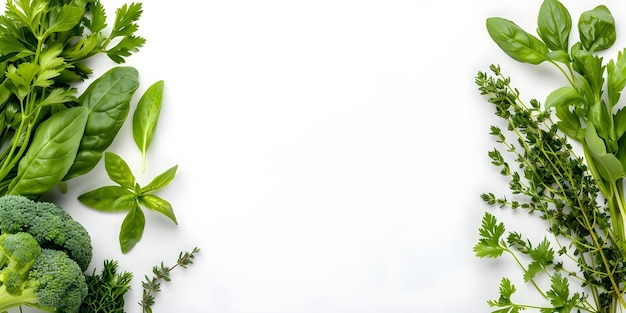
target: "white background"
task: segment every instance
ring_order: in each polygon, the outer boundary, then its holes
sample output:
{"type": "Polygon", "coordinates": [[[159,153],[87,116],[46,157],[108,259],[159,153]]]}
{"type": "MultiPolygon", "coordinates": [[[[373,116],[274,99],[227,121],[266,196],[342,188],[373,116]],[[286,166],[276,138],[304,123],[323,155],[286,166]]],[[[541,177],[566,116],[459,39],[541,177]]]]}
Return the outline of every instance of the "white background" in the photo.
{"type": "MultiPolygon", "coordinates": [[[[51,195],[90,230],[95,246],[93,267],[99,268],[103,259],[117,259],[122,268],[136,273],[126,311],[140,312],[141,279],[159,262],[174,263],[180,251],[199,246],[202,250],[189,270],[176,270],[156,298],[155,312],[268,313],[322,313],[489,312],[486,300],[496,297],[500,276],[522,277],[508,260],[479,260],[472,253],[483,212],[491,210],[504,220],[515,221],[532,236],[543,236],[543,227],[531,224],[524,213],[513,215],[486,206],[478,196],[485,191],[506,191],[506,182],[490,164],[486,154],[495,144],[488,134],[490,125],[497,122],[491,108],[475,89],[474,76],[496,62],[528,98],[543,100],[549,91],[566,83],[551,66],[529,66],[509,60],[488,37],[483,22],[489,16],[507,17],[533,33],[540,0],[318,0],[314,1],[282,0],[164,1],[146,0],[139,30],[148,43],[126,63],[139,69],[142,84],[134,100],[154,81],[165,80],[165,94],[161,118],[148,158],[147,173],[140,174],[140,157],[127,123],[110,149],[127,160],[143,183],[175,164],[179,165],[178,177],[158,195],[172,202],[180,224],[176,226],[163,217],[148,211],[144,239],[127,255],[120,254],[117,236],[124,214],[104,214],[84,207],[75,199],[79,194],[110,183],[101,165],[87,176],[70,181],[68,195],[51,195]]],[[[626,4],[616,1],[563,0],[576,22],[582,12],[604,3],[616,15],[620,50],[625,39],[626,4]]],[[[126,0],[103,0],[110,16],[126,0]]],[[[95,65],[98,75],[115,64],[101,58],[95,65]]]]}

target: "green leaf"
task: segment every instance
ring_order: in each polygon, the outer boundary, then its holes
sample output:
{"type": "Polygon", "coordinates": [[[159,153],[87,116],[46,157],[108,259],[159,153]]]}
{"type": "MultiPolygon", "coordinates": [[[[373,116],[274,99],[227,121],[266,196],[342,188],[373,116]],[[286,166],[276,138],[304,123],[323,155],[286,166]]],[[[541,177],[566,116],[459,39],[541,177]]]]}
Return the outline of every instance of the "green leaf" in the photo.
{"type": "Polygon", "coordinates": [[[110,152],[105,152],[105,168],[107,173],[111,180],[123,187],[133,190],[136,182],[136,179],[127,163],[119,156],[117,154],[110,152]]]}
{"type": "Polygon", "coordinates": [[[175,177],[178,166],[177,164],[169,169],[162,173],[156,177],[147,185],[141,189],[141,193],[148,193],[162,188],[168,185],[175,177]]]}
{"type": "Polygon", "coordinates": [[[501,309],[494,310],[493,313],[517,313],[524,308],[514,304],[511,300],[511,296],[516,292],[516,288],[510,281],[508,278],[502,278],[499,289],[500,297],[496,300],[489,300],[488,305],[492,307],[500,307],[501,309]]]}
{"type": "Polygon", "coordinates": [[[546,111],[553,107],[558,107],[562,106],[567,107],[584,103],[585,100],[583,96],[577,91],[573,88],[568,86],[566,87],[562,87],[550,93],[547,97],[545,103],[546,111]]]}
{"type": "Polygon", "coordinates": [[[85,174],[93,169],[101,159],[103,151],[109,147],[124,123],[130,110],[130,102],[134,93],[139,86],[138,71],[131,67],[115,67],[104,74],[92,83],[88,87],[78,99],[80,105],[89,109],[89,113],[87,122],[76,160],[65,179],[66,180],[85,174]]]}
{"type": "Polygon", "coordinates": [[[146,160],[147,151],[151,143],[158,121],[161,109],[164,85],[164,81],[160,80],[149,87],[139,100],[137,107],[133,115],[132,125],[133,137],[135,142],[142,154],[142,172],[145,172],[146,160]]]}
{"type": "Polygon", "coordinates": [[[106,51],[107,56],[112,60],[117,63],[124,63],[125,59],[123,58],[130,56],[134,52],[138,51],[140,47],[144,45],[146,40],[142,37],[130,36],[132,37],[125,37],[118,42],[114,47],[110,48],[106,51]]]}
{"type": "Polygon", "coordinates": [[[551,304],[556,308],[564,307],[569,301],[569,285],[567,279],[561,276],[562,275],[558,272],[553,275],[551,282],[551,288],[546,294],[550,300],[551,304]]]}
{"type": "Polygon", "coordinates": [[[161,213],[167,217],[171,220],[176,224],[178,223],[176,218],[171,204],[165,200],[157,196],[153,195],[142,195],[136,198],[139,205],[151,210],[161,213]]]}
{"type": "Polygon", "coordinates": [[[578,27],[581,41],[586,50],[590,52],[596,52],[610,48],[616,40],[615,20],[608,8],[602,4],[593,9],[582,13],[578,23],[578,27]]]}
{"type": "Polygon", "coordinates": [[[78,200],[85,205],[91,208],[101,211],[113,212],[128,209],[114,203],[123,196],[134,196],[134,193],[126,188],[119,186],[105,186],[85,193],[79,196],[78,200]]]}
{"type": "MultiPolygon", "coordinates": [[[[604,83],[604,70],[605,68],[602,62],[602,58],[600,56],[594,55],[590,52],[582,48],[581,44],[577,43],[572,48],[571,54],[573,63],[573,69],[583,76],[584,80],[589,86],[587,91],[590,95],[588,97],[589,99],[593,99],[600,94],[604,83]]],[[[580,94],[584,92],[579,89],[580,94]]],[[[582,86],[577,88],[583,89],[582,86]]]]}
{"type": "Polygon", "coordinates": [[[35,133],[29,148],[19,163],[17,175],[11,182],[8,189],[10,194],[33,195],[38,195],[48,191],[61,182],[74,161],[87,119],[87,110],[81,107],[75,107],[55,114],[40,124],[35,133]]]}
{"type": "Polygon", "coordinates": [[[63,32],[68,31],[72,29],[79,24],[83,17],[85,12],[85,8],[72,5],[63,5],[57,12],[53,11],[48,13],[50,17],[52,12],[57,14],[52,18],[50,26],[46,30],[43,37],[47,37],[56,32],[63,32]]]}
{"type": "Polygon", "coordinates": [[[142,236],[145,226],[145,217],[143,212],[138,205],[134,205],[129,211],[122,223],[119,235],[119,241],[122,253],[126,253],[130,251],[140,240],[142,236]]]}
{"type": "Polygon", "coordinates": [[[558,0],[544,0],[540,8],[538,19],[538,26],[537,30],[538,34],[550,50],[557,50],[568,51],[569,37],[572,25],[571,17],[567,9],[558,0]]]}
{"type": "Polygon", "coordinates": [[[116,11],[116,16],[109,40],[119,37],[122,37],[114,47],[108,49],[106,53],[115,63],[123,63],[125,57],[136,51],[145,44],[145,39],[135,35],[138,29],[136,22],[140,17],[143,12],[141,3],[132,3],[129,5],[124,5],[116,11]]]}
{"type": "Polygon", "coordinates": [[[626,131],[626,110],[625,108],[621,108],[615,113],[614,117],[615,129],[616,136],[618,139],[622,137],[626,131]]]}
{"type": "Polygon", "coordinates": [[[510,20],[495,17],[493,18],[488,18],[486,24],[489,35],[494,41],[504,52],[517,61],[533,64],[539,64],[547,60],[548,46],[536,37],[525,31],[510,20]]]}
{"type": "Polygon", "coordinates": [[[104,7],[99,0],[92,2],[89,6],[89,18],[86,18],[85,21],[86,26],[92,34],[94,33],[98,33],[107,27],[107,22],[106,24],[107,16],[104,7]]]}
{"type": "Polygon", "coordinates": [[[612,60],[607,64],[607,78],[608,80],[607,87],[609,103],[612,107],[618,103],[620,96],[622,91],[626,85],[626,57],[624,57],[624,53],[626,52],[626,48],[618,53],[616,61],[612,60]]]}
{"type": "Polygon", "coordinates": [[[126,4],[116,10],[115,20],[111,34],[112,38],[123,36],[131,36],[138,30],[138,26],[136,23],[142,15],[143,11],[141,3],[131,3],[130,5],[126,4]]]}
{"type": "Polygon", "coordinates": [[[527,270],[524,274],[524,280],[529,281],[533,279],[537,274],[546,270],[549,265],[553,264],[554,258],[554,251],[545,237],[537,246],[529,252],[529,256],[531,257],[532,261],[529,265],[527,270]]]}
{"type": "Polygon", "coordinates": [[[501,244],[501,238],[505,231],[504,223],[498,223],[498,222],[495,216],[487,212],[486,212],[482,220],[482,225],[479,231],[481,237],[473,249],[477,257],[483,258],[484,257],[495,258],[501,256],[505,249],[501,244]]]}
{"type": "Polygon", "coordinates": [[[586,146],[592,158],[601,177],[607,181],[614,182],[618,179],[624,177],[624,169],[620,161],[615,155],[606,152],[606,147],[604,142],[597,134],[592,124],[588,124],[585,139],[586,146]]]}

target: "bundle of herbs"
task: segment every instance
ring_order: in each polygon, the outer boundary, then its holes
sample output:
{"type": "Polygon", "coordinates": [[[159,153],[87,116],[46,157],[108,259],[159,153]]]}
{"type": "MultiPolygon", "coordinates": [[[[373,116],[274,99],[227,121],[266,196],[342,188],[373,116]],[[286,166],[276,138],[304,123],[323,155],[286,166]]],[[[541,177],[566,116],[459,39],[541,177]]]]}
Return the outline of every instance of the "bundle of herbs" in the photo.
{"type": "Polygon", "coordinates": [[[505,127],[491,126],[491,134],[500,147],[487,152],[491,161],[509,181],[510,195],[483,193],[482,198],[490,205],[526,210],[546,223],[546,238],[535,243],[519,232],[506,230],[493,213],[485,212],[479,232],[480,238],[473,250],[479,258],[494,258],[507,255],[521,268],[521,280],[538,293],[537,302],[521,304],[515,293],[517,289],[509,277],[502,278],[499,288],[499,297],[487,302],[494,312],[517,312],[527,309],[543,312],[621,312],[626,310],[626,205],[623,182],[626,175],[626,110],[619,98],[626,84],[626,50],[618,53],[616,58],[605,61],[601,54],[613,46],[617,37],[614,17],[606,6],[600,5],[581,14],[577,22],[578,38],[571,37],[573,21],[566,7],[558,0],[544,0],[539,10],[536,35],[529,33],[509,19],[496,17],[487,19],[486,26],[490,37],[511,59],[532,65],[549,64],[564,76],[563,86],[550,93],[542,104],[536,100],[525,101],[510,78],[504,74],[500,66],[492,65],[489,72],[479,72],[475,80],[481,94],[486,97],[505,127]]]}
{"type": "MultiPolygon", "coordinates": [[[[119,233],[120,249],[126,254],[141,240],[145,222],[143,208],[162,214],[174,223],[178,223],[171,204],[155,194],[175,178],[177,164],[157,176],[146,186],[140,187],[126,162],[109,149],[131,112],[131,102],[140,85],[138,69],[121,65],[147,41],[137,34],[139,27],[137,23],[143,12],[141,3],[126,4],[116,10],[111,25],[104,6],[99,0],[7,0],[4,14],[0,16],[0,199],[29,199],[17,201],[28,205],[8,205],[1,236],[8,236],[0,252],[0,302],[7,303],[0,311],[25,305],[49,311],[80,312],[124,312],[124,296],[129,290],[133,274],[119,269],[117,260],[105,260],[101,272],[83,273],[84,277],[57,272],[76,268],[84,272],[91,259],[91,245],[80,245],[63,236],[54,237],[53,234],[71,233],[83,228],[75,223],[53,222],[71,220],[57,210],[53,219],[34,225],[32,221],[43,219],[37,211],[44,203],[39,201],[45,194],[58,187],[65,192],[68,180],[90,173],[104,157],[106,173],[117,186],[105,186],[85,193],[79,197],[80,203],[100,211],[111,212],[128,211],[119,233]],[[80,268],[73,265],[58,268],[37,255],[50,257],[50,246],[64,263],[72,263],[58,247],[65,245],[90,247],[80,260],[80,268]],[[65,277],[69,283],[82,287],[72,292],[72,309],[63,308],[61,288],[33,288],[32,281],[42,284],[52,276],[65,277]],[[118,64],[91,81],[94,70],[88,64],[96,56],[104,56],[118,64]],[[47,239],[56,238],[54,242],[40,241],[38,233],[47,239]],[[87,86],[81,94],[77,93],[79,83],[87,86]],[[7,225],[6,215],[16,222],[7,225]]],[[[137,104],[132,117],[132,135],[142,155],[142,172],[146,165],[146,156],[156,128],[163,96],[163,81],[157,81],[147,89],[137,104]]],[[[170,270],[189,265],[199,249],[195,248],[190,252],[181,252],[178,262],[173,267],[155,266],[152,270],[156,278],[146,277],[141,307],[144,312],[150,312],[161,280],[170,281],[170,270]]]]}

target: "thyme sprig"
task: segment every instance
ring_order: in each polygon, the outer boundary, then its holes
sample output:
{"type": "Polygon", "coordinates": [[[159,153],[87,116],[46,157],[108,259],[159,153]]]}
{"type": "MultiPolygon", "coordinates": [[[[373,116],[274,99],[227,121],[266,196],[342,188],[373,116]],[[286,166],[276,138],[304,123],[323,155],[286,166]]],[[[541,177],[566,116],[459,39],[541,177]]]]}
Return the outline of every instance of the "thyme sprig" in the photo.
{"type": "Polygon", "coordinates": [[[163,261],[160,264],[153,267],[153,275],[155,276],[150,277],[147,275],[142,283],[143,293],[142,300],[138,303],[142,308],[144,313],[152,313],[152,306],[155,302],[155,298],[154,294],[161,291],[161,281],[169,282],[171,279],[170,275],[173,270],[178,267],[185,268],[192,264],[196,254],[200,252],[200,248],[196,247],[190,252],[181,252],[176,263],[171,266],[166,266],[163,261]]]}

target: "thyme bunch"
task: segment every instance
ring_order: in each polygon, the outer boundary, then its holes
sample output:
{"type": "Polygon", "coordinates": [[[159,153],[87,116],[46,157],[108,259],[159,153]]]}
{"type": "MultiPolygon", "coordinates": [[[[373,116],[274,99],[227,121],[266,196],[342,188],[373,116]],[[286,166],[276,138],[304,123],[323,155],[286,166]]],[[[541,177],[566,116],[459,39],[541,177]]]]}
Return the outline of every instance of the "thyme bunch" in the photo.
{"type": "Polygon", "coordinates": [[[503,150],[496,148],[488,153],[492,163],[500,169],[500,173],[508,178],[512,199],[486,192],[480,196],[489,204],[516,209],[524,209],[545,221],[553,240],[544,240],[534,244],[517,232],[510,232],[504,240],[505,228],[492,214],[486,213],[480,230],[481,238],[473,251],[480,257],[498,257],[505,252],[513,256],[522,269],[524,281],[532,284],[540,295],[553,306],[545,306],[514,304],[510,299],[515,289],[508,278],[502,278],[500,289],[500,299],[487,302],[492,306],[510,309],[512,313],[525,308],[535,308],[548,313],[557,308],[560,312],[569,312],[574,308],[589,312],[614,312],[621,299],[621,292],[626,281],[626,269],[622,255],[614,240],[611,228],[611,219],[601,197],[596,183],[585,164],[584,158],[577,156],[566,136],[560,132],[549,111],[542,110],[538,100],[531,100],[529,106],[523,102],[518,91],[511,86],[510,78],[504,76],[499,66],[491,65],[491,74],[479,71],[475,81],[482,95],[486,95],[490,103],[494,105],[496,115],[504,121],[507,128],[503,130],[497,126],[491,126],[491,134],[503,150]],[[589,290],[589,294],[569,293],[569,280],[575,281],[589,290]],[[544,291],[535,280],[538,274],[546,275],[552,283],[548,291],[544,291]],[[563,260],[571,260],[578,268],[565,268],[563,260]],[[517,163],[516,167],[509,165],[510,159],[517,163]],[[525,265],[523,259],[530,259],[525,265]]]}

